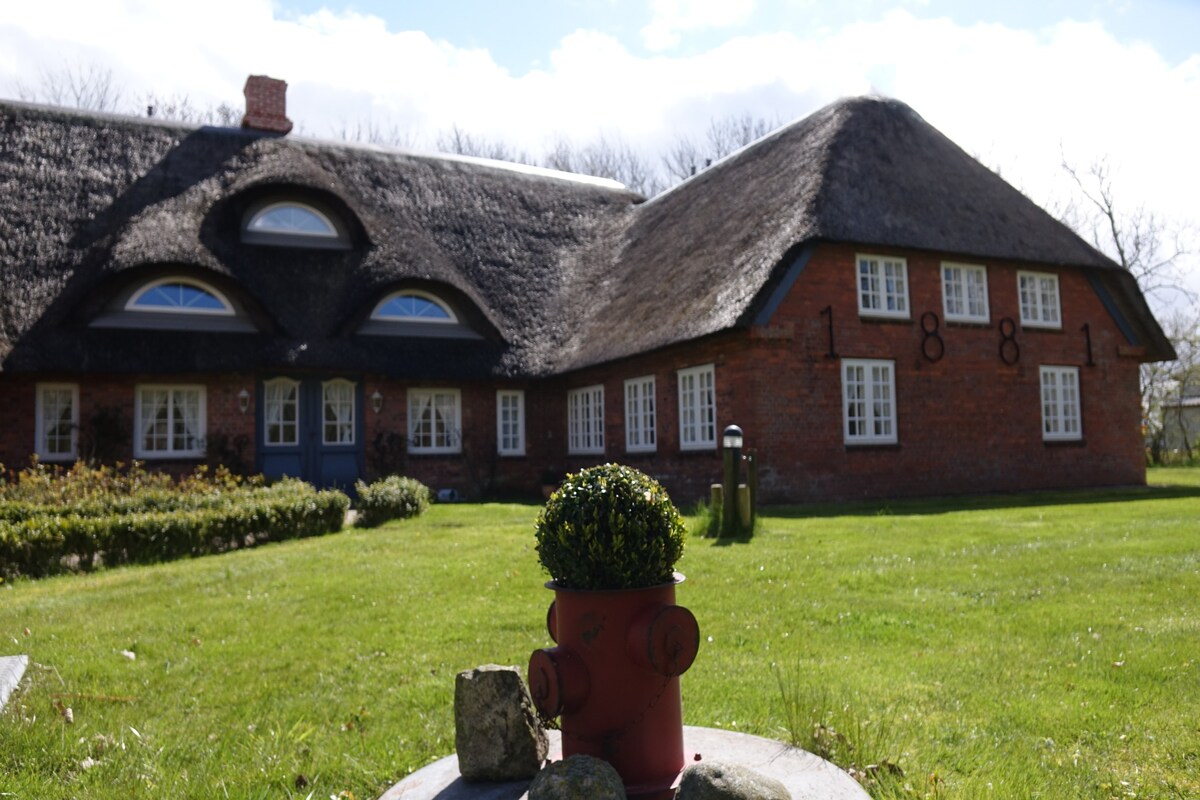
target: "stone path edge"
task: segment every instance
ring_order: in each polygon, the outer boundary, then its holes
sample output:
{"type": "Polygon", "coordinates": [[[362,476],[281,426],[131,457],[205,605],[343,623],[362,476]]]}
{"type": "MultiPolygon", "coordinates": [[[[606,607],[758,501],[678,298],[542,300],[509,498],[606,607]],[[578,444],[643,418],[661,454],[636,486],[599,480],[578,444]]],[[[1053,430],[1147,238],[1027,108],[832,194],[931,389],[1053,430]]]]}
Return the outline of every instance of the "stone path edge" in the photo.
{"type": "MultiPolygon", "coordinates": [[[[869,800],[869,796],[855,780],[831,763],[803,750],[778,741],[736,732],[685,725],[684,732],[685,757],[692,760],[697,754],[702,760],[738,763],[781,781],[796,800],[869,800]]],[[[529,781],[502,783],[467,783],[460,778],[456,755],[450,755],[424,767],[388,789],[378,800],[526,800],[529,781]]],[[[561,759],[561,737],[558,731],[550,731],[550,760],[561,759]]]]}

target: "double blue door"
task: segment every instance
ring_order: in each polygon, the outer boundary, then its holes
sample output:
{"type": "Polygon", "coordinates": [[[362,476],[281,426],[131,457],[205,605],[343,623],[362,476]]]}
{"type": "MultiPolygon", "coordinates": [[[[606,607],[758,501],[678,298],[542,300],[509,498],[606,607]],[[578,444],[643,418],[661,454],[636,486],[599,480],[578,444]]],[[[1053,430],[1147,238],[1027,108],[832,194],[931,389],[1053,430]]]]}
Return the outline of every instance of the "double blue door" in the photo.
{"type": "Polygon", "coordinates": [[[259,384],[257,401],[258,468],[269,479],[287,476],[300,478],[322,488],[352,489],[354,482],[362,475],[363,455],[362,393],[360,382],[344,377],[294,379],[285,375],[264,380],[259,384]]]}

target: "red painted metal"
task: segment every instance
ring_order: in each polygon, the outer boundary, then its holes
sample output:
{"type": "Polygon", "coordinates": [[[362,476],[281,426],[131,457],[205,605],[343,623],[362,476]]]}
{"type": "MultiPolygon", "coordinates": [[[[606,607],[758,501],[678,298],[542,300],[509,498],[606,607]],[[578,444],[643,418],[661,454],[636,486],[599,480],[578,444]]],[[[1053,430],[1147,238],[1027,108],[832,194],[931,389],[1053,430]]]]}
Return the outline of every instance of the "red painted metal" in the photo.
{"type": "Polygon", "coordinates": [[[643,589],[618,591],[577,591],[558,588],[551,582],[557,598],[547,614],[548,629],[557,646],[533,652],[529,662],[529,687],[538,710],[547,717],[561,716],[563,757],[585,753],[608,761],[622,777],[629,797],[670,797],[684,764],[682,710],[679,676],[691,666],[699,648],[699,628],[692,613],[675,604],[675,586],[684,579],[677,573],[674,583],[643,589]]]}

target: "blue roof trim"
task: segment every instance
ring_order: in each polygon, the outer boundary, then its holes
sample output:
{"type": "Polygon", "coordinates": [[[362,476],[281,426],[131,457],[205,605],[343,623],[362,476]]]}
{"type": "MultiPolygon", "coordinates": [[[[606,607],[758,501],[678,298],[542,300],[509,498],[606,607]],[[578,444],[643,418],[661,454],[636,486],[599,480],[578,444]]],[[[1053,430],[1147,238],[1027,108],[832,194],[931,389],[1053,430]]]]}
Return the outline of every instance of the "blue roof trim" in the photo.
{"type": "Polygon", "coordinates": [[[804,245],[799,253],[793,261],[780,281],[772,291],[765,305],[753,320],[753,325],[767,325],[782,302],[806,267],[817,246],[815,242],[809,242],[804,245]]]}
{"type": "Polygon", "coordinates": [[[1128,344],[1137,346],[1141,344],[1129,323],[1119,311],[1111,295],[1095,274],[1087,274],[1088,280],[1094,291],[1124,336],[1128,344]]]}

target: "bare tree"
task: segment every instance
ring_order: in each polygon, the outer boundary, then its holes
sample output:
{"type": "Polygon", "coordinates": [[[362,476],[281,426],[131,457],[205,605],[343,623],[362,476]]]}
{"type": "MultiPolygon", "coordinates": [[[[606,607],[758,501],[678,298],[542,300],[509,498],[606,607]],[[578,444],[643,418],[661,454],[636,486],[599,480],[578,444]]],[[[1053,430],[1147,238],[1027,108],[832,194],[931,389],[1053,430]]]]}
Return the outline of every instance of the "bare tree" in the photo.
{"type": "Polygon", "coordinates": [[[1111,167],[1106,158],[1095,161],[1083,172],[1064,158],[1061,166],[1077,186],[1078,196],[1059,214],[1064,222],[1088,237],[1098,249],[1112,256],[1135,277],[1144,294],[1161,301],[1174,294],[1192,302],[1196,299],[1193,293],[1185,288],[1178,267],[1179,260],[1190,253],[1185,229],[1171,227],[1157,214],[1141,205],[1127,211],[1119,205],[1111,167]]]}
{"type": "Polygon", "coordinates": [[[663,157],[663,164],[669,176],[677,182],[684,180],[722,158],[760,138],[781,125],[779,118],[770,119],[757,117],[745,113],[740,115],[733,114],[711,118],[702,141],[698,143],[686,135],[679,136],[663,157]]]}
{"type": "Polygon", "coordinates": [[[188,97],[176,95],[160,96],[152,92],[144,95],[141,105],[145,108],[146,115],[155,118],[204,125],[213,125],[227,127],[234,127],[240,124],[242,112],[238,109],[227,103],[201,108],[192,105],[188,97]]]}
{"type": "MultiPolygon", "coordinates": [[[[1171,298],[1193,305],[1196,297],[1184,284],[1178,261],[1190,253],[1187,229],[1169,226],[1160,216],[1140,205],[1127,212],[1119,205],[1112,170],[1107,159],[1100,159],[1082,171],[1063,157],[1062,167],[1078,188],[1077,197],[1060,212],[1059,217],[1067,224],[1091,240],[1098,249],[1108,254],[1133,275],[1148,300],[1159,303],[1171,298]]],[[[1141,387],[1146,434],[1152,461],[1161,462],[1167,433],[1168,409],[1189,387],[1200,385],[1200,356],[1197,352],[1196,337],[1200,322],[1193,313],[1176,312],[1165,320],[1164,332],[1174,347],[1179,358],[1173,362],[1144,364],[1141,371],[1141,387]]],[[[1184,435],[1184,441],[1190,459],[1192,445],[1184,435]]]]}
{"type": "Polygon", "coordinates": [[[602,134],[598,139],[582,147],[577,147],[564,138],[559,137],[547,153],[544,163],[549,168],[618,181],[634,191],[648,197],[658,193],[665,187],[663,182],[650,163],[635,149],[621,138],[612,139],[602,134]]]}
{"type": "Polygon", "coordinates": [[[93,63],[89,64],[70,63],[57,70],[43,70],[36,85],[16,84],[17,98],[25,101],[72,107],[101,112],[116,112],[120,110],[122,90],[114,84],[112,70],[93,63]]]}
{"type": "Polygon", "coordinates": [[[350,125],[343,121],[340,125],[332,130],[333,136],[338,139],[353,142],[362,142],[387,147],[413,148],[417,139],[409,128],[403,128],[394,123],[384,125],[370,121],[364,123],[360,121],[350,125]]]}
{"type": "Polygon", "coordinates": [[[447,131],[440,132],[437,137],[436,146],[442,152],[534,165],[536,163],[523,151],[517,150],[505,142],[471,134],[455,124],[447,131]]]}

